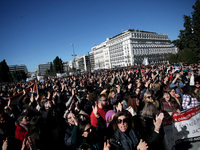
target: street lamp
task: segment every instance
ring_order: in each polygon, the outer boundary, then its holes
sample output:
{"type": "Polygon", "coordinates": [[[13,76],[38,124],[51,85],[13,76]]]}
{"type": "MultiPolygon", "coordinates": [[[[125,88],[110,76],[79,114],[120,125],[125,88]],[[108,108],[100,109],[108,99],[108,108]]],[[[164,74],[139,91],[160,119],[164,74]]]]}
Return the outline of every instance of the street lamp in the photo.
{"type": "Polygon", "coordinates": [[[75,72],[74,64],[75,66],[75,56],[77,56],[75,53],[74,48],[74,44],[72,42],[71,44],[73,48],[73,52],[72,56],[74,56],[73,69],[75,72]]]}

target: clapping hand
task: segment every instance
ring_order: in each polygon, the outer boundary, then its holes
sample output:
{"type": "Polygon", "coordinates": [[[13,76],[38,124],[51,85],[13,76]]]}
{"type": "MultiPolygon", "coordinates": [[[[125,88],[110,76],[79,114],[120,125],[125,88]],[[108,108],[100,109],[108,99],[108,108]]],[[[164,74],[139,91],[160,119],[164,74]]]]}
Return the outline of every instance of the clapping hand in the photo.
{"type": "Polygon", "coordinates": [[[98,114],[98,109],[97,102],[95,102],[95,106],[92,106],[93,112],[96,117],[98,114]]]}
{"type": "Polygon", "coordinates": [[[110,145],[109,140],[108,140],[104,142],[104,146],[103,150],[110,150],[110,145]]]}
{"type": "Polygon", "coordinates": [[[148,146],[146,142],[141,139],[137,147],[137,149],[142,150],[147,150],[148,148],[148,146]]]}
{"type": "Polygon", "coordinates": [[[160,127],[162,123],[163,117],[164,119],[164,115],[165,114],[161,113],[157,116],[156,114],[156,121],[154,121],[155,130],[159,132],[160,127]]]}

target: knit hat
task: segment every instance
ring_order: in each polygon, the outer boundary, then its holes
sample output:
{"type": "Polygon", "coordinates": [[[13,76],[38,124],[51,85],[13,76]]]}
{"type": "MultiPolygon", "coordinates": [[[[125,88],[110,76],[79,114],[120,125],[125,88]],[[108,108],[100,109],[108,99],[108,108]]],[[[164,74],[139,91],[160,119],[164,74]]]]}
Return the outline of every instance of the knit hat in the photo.
{"type": "Polygon", "coordinates": [[[110,110],[106,113],[105,117],[107,126],[108,128],[109,124],[112,120],[112,115],[116,112],[112,110],[110,110]]]}

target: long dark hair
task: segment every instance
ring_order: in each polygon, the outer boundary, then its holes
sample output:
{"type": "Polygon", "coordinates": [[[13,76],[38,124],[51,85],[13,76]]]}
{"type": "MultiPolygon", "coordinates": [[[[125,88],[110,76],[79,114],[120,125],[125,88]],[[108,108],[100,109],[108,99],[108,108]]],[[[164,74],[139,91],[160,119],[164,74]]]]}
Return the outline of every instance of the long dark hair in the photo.
{"type": "Polygon", "coordinates": [[[84,133],[86,125],[91,123],[87,120],[84,120],[80,122],[79,125],[79,132],[81,136],[83,133],[84,133]]]}
{"type": "Polygon", "coordinates": [[[137,96],[131,95],[130,95],[127,103],[127,107],[131,106],[136,113],[138,110],[136,103],[137,98],[138,100],[137,96]]]}

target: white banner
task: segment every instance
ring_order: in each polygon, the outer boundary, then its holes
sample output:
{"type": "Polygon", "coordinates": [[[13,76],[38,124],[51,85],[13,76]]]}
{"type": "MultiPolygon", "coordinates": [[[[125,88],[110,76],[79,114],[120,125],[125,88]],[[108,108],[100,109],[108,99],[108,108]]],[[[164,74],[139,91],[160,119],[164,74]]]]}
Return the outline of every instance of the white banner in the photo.
{"type": "Polygon", "coordinates": [[[198,141],[200,136],[200,105],[183,112],[180,114],[176,113],[171,117],[164,120],[163,121],[164,126],[165,134],[167,144],[167,149],[170,150],[172,149],[172,147],[179,143],[181,142],[179,141],[198,141]]]}
{"type": "Polygon", "coordinates": [[[44,77],[42,76],[37,76],[37,80],[40,82],[44,82],[44,77]]]}
{"type": "Polygon", "coordinates": [[[57,78],[64,77],[68,76],[67,75],[66,73],[57,73],[56,76],[57,74],[57,78]]]}

